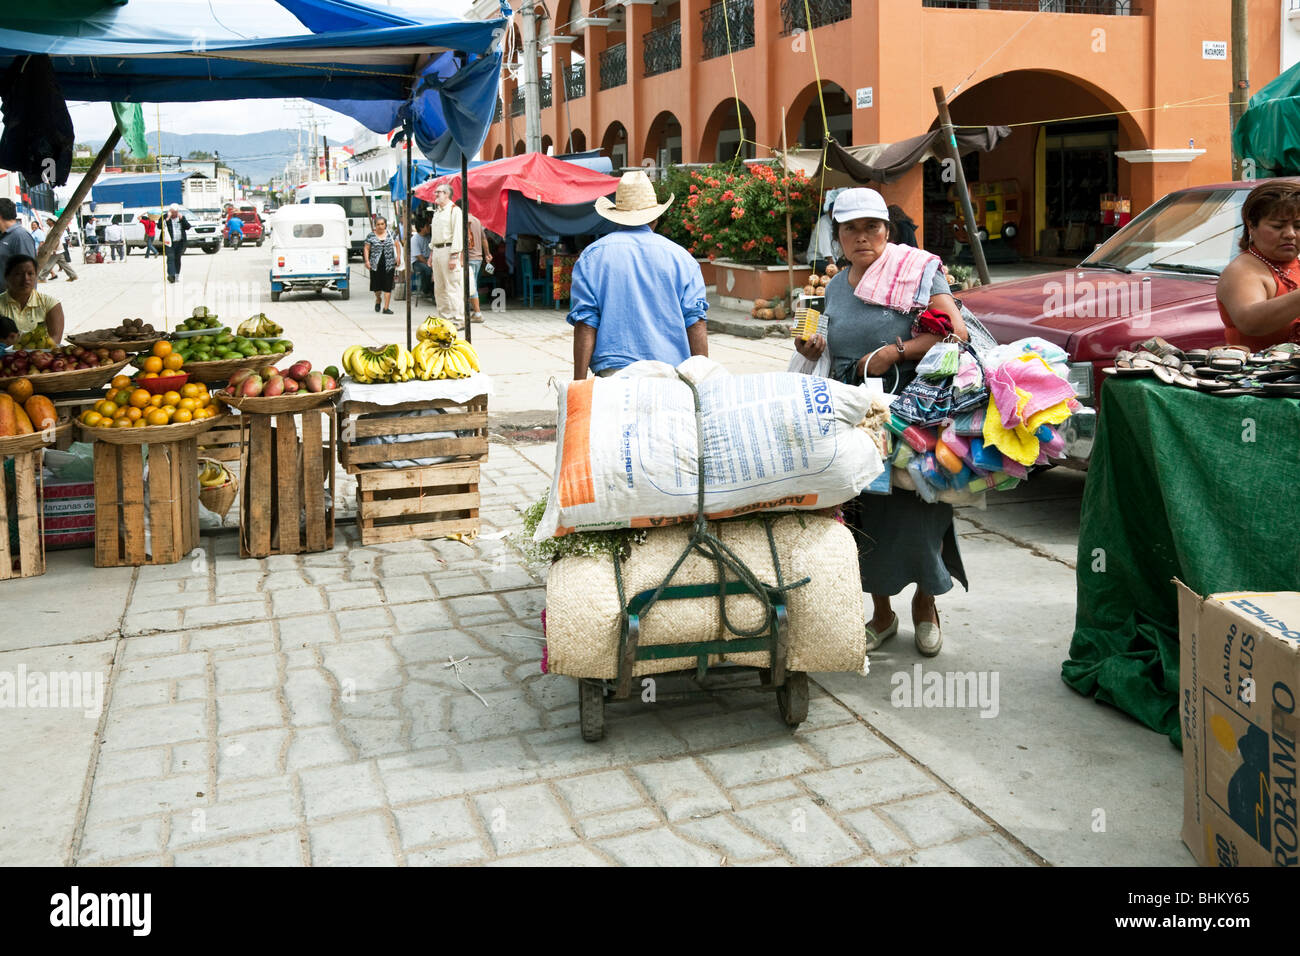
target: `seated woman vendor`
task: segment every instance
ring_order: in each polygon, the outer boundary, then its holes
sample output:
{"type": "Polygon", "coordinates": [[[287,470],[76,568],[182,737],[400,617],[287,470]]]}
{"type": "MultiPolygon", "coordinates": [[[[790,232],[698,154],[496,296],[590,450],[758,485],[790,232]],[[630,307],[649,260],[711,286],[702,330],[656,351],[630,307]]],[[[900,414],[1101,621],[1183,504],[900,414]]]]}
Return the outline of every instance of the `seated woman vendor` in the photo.
{"type": "Polygon", "coordinates": [[[1300,182],[1271,179],[1254,188],[1243,203],[1241,211],[1244,229],[1239,245],[1242,251],[1222,272],[1217,289],[1218,308],[1225,327],[1227,344],[1248,346],[1253,352],[1286,342],[1300,343],[1300,182]]]}
{"type": "Polygon", "coordinates": [[[64,316],[61,304],[51,296],[37,291],[37,266],[35,258],[25,255],[14,255],[7,260],[3,277],[5,289],[0,295],[0,341],[11,344],[43,322],[50,337],[57,344],[61,342],[64,328],[64,316]]]}

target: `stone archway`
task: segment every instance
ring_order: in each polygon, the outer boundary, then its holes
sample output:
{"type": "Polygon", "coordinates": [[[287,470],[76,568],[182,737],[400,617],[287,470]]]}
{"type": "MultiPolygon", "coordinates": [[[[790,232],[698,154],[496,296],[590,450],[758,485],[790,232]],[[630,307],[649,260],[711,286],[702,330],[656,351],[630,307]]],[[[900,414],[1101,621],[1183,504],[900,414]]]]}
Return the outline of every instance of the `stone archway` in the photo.
{"type": "Polygon", "coordinates": [[[585,134],[579,129],[575,129],[570,132],[566,152],[569,153],[580,153],[586,151],[587,146],[585,134]]]}
{"type": "Polygon", "coordinates": [[[677,117],[670,111],[663,111],[650,123],[641,157],[642,164],[648,160],[659,166],[679,164],[683,161],[682,127],[677,117]]]}
{"type": "Polygon", "coordinates": [[[754,143],[756,126],[752,112],[742,101],[739,106],[741,126],[737,126],[737,105],[735,99],[727,98],[715,107],[705,125],[697,155],[699,162],[715,162],[727,160],[736,156],[738,144],[741,158],[752,159],[756,156],[754,143]]]}
{"type": "Polygon", "coordinates": [[[832,137],[844,147],[852,146],[853,103],[844,87],[830,80],[821,80],[821,101],[818,97],[818,83],[810,83],[793,98],[786,114],[786,137],[792,147],[821,148],[823,141],[822,102],[826,110],[826,122],[832,137]]]}
{"type": "Polygon", "coordinates": [[[515,156],[523,155],[527,151],[525,142],[521,139],[516,142],[513,154],[515,156]]]}
{"type": "Polygon", "coordinates": [[[621,122],[615,121],[607,129],[602,140],[601,149],[611,160],[615,174],[629,163],[629,147],[627,130],[621,122]]]}

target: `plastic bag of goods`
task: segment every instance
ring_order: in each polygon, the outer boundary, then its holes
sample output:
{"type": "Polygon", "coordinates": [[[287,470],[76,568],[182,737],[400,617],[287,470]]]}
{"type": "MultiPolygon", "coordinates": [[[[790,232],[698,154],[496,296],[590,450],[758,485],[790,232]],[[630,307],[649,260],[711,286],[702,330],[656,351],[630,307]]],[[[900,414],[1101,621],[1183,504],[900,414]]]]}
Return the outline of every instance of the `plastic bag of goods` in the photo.
{"type": "MultiPolygon", "coordinates": [[[[849,529],[835,519],[819,514],[770,515],[783,582],[789,584],[809,576],[810,582],[787,592],[788,636],[787,669],[808,672],[862,672],[865,659],[864,612],[856,543],[849,529]]],[[[621,613],[612,555],[567,556],[552,564],[547,580],[546,623],[548,672],[576,677],[617,678],[621,613]]],[[[724,626],[717,597],[659,601],[641,616],[639,644],[647,646],[735,638],[724,626]]],[[[632,544],[622,570],[625,599],[659,586],[687,545],[692,528],[683,525],[646,531],[644,544],[632,544]]],[[[768,536],[760,516],[710,523],[710,531],[727,544],[764,585],[777,584],[768,536]]],[[[750,631],[765,624],[762,604],[749,594],[727,597],[727,617],[733,627],[750,631]]],[[[717,583],[717,565],[693,551],[671,581],[671,586],[717,583]]],[[[694,668],[694,657],[638,661],[635,676],[694,668]]],[[[723,660],[749,666],[770,667],[766,650],[710,656],[711,665],[723,660]]]]}
{"type": "Polygon", "coordinates": [[[676,369],[662,362],[638,362],[611,377],[566,383],[560,387],[555,474],[545,512],[535,534],[536,541],[572,532],[660,526],[690,519],[696,514],[700,453],[694,395],[678,373],[695,383],[700,397],[706,474],[704,508],[708,518],[723,518],[756,511],[811,510],[830,508],[856,496],[885,468],[871,430],[883,419],[882,409],[865,388],[787,372],[735,376],[707,358],[693,356],[676,369]]]}

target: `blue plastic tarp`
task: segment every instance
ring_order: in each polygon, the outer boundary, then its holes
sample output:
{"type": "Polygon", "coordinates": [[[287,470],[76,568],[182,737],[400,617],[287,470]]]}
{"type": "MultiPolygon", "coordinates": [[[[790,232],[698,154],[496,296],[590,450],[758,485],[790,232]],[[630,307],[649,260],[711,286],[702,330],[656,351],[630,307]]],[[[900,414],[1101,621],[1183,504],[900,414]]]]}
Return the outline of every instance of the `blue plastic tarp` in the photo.
{"type": "Polygon", "coordinates": [[[591,235],[603,235],[618,228],[614,223],[595,213],[594,202],[567,205],[545,204],[525,198],[517,193],[511,193],[507,215],[507,236],[535,235],[551,241],[564,237],[591,235]]]}
{"type": "Polygon", "coordinates": [[[0,32],[0,71],[19,58],[41,53],[50,56],[60,90],[67,99],[103,102],[192,102],[254,98],[305,98],[318,101],[384,133],[409,116],[422,149],[453,146],[471,156],[481,148],[495,108],[505,20],[473,21],[415,15],[346,0],[232,0],[133,0],[73,18],[58,18],[37,2],[25,12],[6,10],[0,32]]]}
{"type": "Polygon", "coordinates": [[[193,173],[166,173],[111,176],[98,181],[92,186],[91,199],[93,203],[120,203],[127,208],[147,207],[153,209],[161,209],[174,202],[180,204],[183,200],[183,182],[193,173]]]}

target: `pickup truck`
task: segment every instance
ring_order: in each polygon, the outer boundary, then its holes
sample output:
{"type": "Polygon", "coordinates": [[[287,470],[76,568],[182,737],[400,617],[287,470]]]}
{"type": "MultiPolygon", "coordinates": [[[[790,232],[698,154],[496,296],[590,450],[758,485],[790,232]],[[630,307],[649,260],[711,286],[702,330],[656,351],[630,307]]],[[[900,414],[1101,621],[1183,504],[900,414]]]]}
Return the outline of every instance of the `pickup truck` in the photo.
{"type": "MultiPolygon", "coordinates": [[[[119,211],[108,215],[95,215],[98,240],[104,243],[104,227],[111,223],[117,223],[123,226],[127,255],[134,249],[146,249],[146,243],[142,218],[146,213],[157,216],[157,211],[145,209],[119,211]]],[[[189,239],[187,250],[199,247],[207,254],[214,254],[220,249],[222,241],[221,226],[215,219],[203,217],[183,207],[180,211],[190,224],[189,239]]],[[[155,247],[161,251],[161,238],[156,234],[155,247]]]]}
{"type": "Polygon", "coordinates": [[[1070,379],[1084,408],[1062,426],[1068,465],[1083,467],[1091,455],[1104,368],[1112,365],[1115,353],[1158,335],[1182,350],[1204,348],[1225,343],[1225,329],[1217,310],[1216,289],[1220,273],[1239,252],[1237,242],[1242,230],[1241,205],[1257,181],[1239,181],[1187,188],[1167,194],[1119,230],[1075,268],[976,288],[958,294],[961,300],[1001,343],[1035,335],[1064,348],[1069,354],[1070,379]]]}

